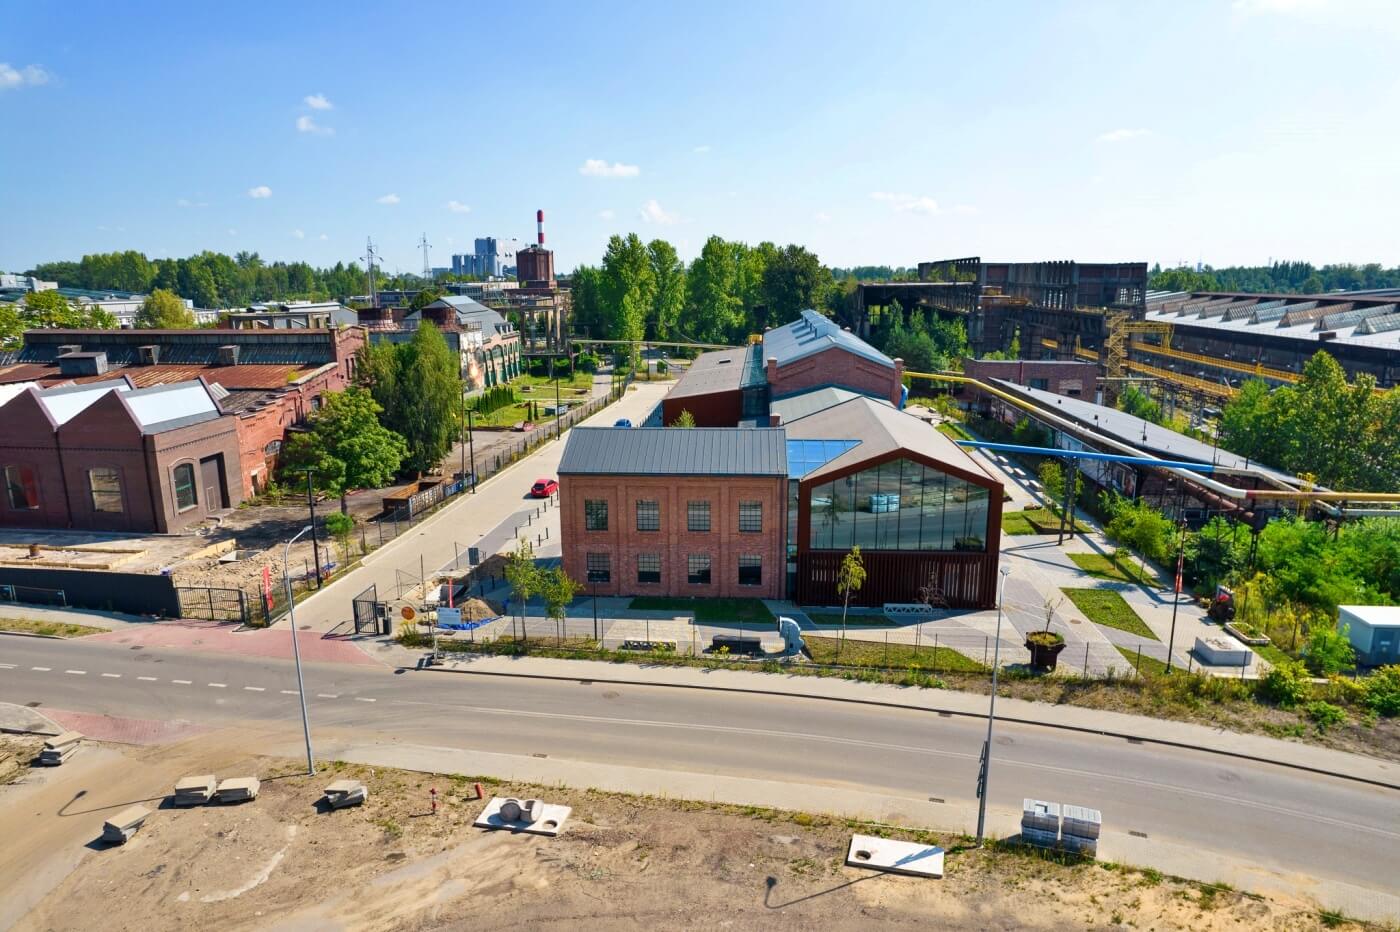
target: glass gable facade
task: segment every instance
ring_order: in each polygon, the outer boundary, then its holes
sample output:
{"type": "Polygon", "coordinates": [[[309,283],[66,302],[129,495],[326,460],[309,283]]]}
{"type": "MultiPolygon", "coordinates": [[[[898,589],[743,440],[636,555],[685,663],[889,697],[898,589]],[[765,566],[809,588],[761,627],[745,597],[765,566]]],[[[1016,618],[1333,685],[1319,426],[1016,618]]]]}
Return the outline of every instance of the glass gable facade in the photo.
{"type": "Polygon", "coordinates": [[[803,493],[809,496],[810,518],[809,548],[816,550],[846,550],[857,545],[866,550],[985,551],[990,491],[913,460],[898,459],[813,487],[803,493]]]}
{"type": "Polygon", "coordinates": [[[786,440],[786,448],[788,463],[788,474],[791,479],[799,479],[858,445],[859,441],[853,440],[798,439],[786,440]]]}

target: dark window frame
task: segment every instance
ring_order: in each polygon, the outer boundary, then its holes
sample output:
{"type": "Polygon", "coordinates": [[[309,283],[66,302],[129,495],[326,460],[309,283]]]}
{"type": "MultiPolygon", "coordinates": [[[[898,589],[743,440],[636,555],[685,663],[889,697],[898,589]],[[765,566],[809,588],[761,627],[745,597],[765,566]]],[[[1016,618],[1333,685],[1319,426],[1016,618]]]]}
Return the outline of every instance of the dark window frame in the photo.
{"type": "Polygon", "coordinates": [[[759,500],[741,500],[739,504],[738,519],[738,530],[742,533],[761,533],[763,529],[763,502],[759,500]]]}
{"type": "Polygon", "coordinates": [[[198,493],[194,463],[187,462],[178,464],[172,469],[172,488],[177,513],[182,513],[198,507],[198,493]],[[182,483],[180,478],[182,470],[187,471],[188,477],[187,490],[189,494],[189,500],[187,504],[181,504],[182,483]]]}
{"type": "Polygon", "coordinates": [[[124,514],[124,486],[120,468],[113,466],[94,466],[87,470],[90,505],[94,513],[115,514],[124,514]],[[112,482],[114,487],[99,489],[95,481],[99,472],[105,473],[104,482],[109,478],[112,482]],[[107,506],[99,505],[99,495],[107,506]]]}
{"type": "Polygon", "coordinates": [[[712,531],[711,504],[708,500],[687,501],[687,531],[691,533],[708,533],[712,531]]]}
{"type": "Polygon", "coordinates": [[[636,512],[636,531],[641,532],[660,532],[660,505],[659,500],[637,500],[635,504],[636,512]],[[644,523],[644,506],[646,506],[646,520],[644,523]]]}
{"type": "Polygon", "coordinates": [[[711,585],[713,580],[712,561],[709,554],[688,554],[687,559],[687,584],[692,585],[711,585]]]}
{"type": "Polygon", "coordinates": [[[609,553],[588,552],[585,557],[586,575],[588,583],[609,583],[611,579],[611,562],[609,553]]]}
{"type": "Polygon", "coordinates": [[[31,466],[23,464],[13,464],[5,467],[3,471],[8,504],[11,510],[20,511],[37,510],[40,506],[40,499],[38,477],[38,470],[31,466]],[[16,504],[15,491],[22,491],[28,504],[22,505],[16,504]],[[12,471],[16,474],[18,481],[11,475],[12,471]]]}
{"type": "Polygon", "coordinates": [[[607,499],[586,499],[584,502],[585,526],[586,531],[608,531],[609,510],[607,499]]]}
{"type": "Polygon", "coordinates": [[[637,558],[637,584],[659,584],[661,580],[661,555],[657,553],[638,553],[637,558]],[[654,568],[650,568],[649,564],[654,564],[654,568]]]}
{"type": "Polygon", "coordinates": [[[738,558],[738,568],[737,585],[747,587],[756,587],[762,585],[762,556],[758,554],[740,554],[738,558]],[[755,571],[750,579],[746,581],[746,570],[755,571]]]}

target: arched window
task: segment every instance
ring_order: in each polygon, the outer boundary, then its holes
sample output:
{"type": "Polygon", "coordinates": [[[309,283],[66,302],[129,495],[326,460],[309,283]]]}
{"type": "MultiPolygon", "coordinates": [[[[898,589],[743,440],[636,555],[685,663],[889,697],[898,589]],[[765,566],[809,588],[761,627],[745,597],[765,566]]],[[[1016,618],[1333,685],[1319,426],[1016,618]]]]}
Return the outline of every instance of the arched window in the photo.
{"type": "Polygon", "coordinates": [[[175,499],[178,512],[184,512],[197,506],[197,494],[193,464],[184,463],[175,467],[173,474],[175,499]]]}

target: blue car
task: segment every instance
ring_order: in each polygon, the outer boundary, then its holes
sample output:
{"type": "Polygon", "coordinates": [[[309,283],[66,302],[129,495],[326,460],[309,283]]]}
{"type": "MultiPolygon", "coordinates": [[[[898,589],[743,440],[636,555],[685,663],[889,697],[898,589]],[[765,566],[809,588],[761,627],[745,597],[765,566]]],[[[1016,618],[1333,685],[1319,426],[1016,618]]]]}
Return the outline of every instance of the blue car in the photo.
{"type": "Polygon", "coordinates": [[[632,428],[633,425],[630,419],[623,418],[618,420],[614,423],[614,427],[619,428],[632,428]]]}

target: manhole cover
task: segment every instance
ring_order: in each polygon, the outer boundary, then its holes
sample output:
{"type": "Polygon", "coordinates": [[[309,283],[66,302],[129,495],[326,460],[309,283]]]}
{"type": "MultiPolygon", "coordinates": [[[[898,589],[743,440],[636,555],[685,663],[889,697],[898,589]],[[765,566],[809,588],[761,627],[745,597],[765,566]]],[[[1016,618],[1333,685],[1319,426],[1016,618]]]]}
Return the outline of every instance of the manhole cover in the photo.
{"type": "Polygon", "coordinates": [[[1147,833],[1140,831],[1134,830],[1130,830],[1128,834],[1131,836],[1145,839],[1148,838],[1147,833]]]}
{"type": "Polygon", "coordinates": [[[533,753],[532,757],[541,759],[545,759],[549,756],[545,753],[533,753]]]}

